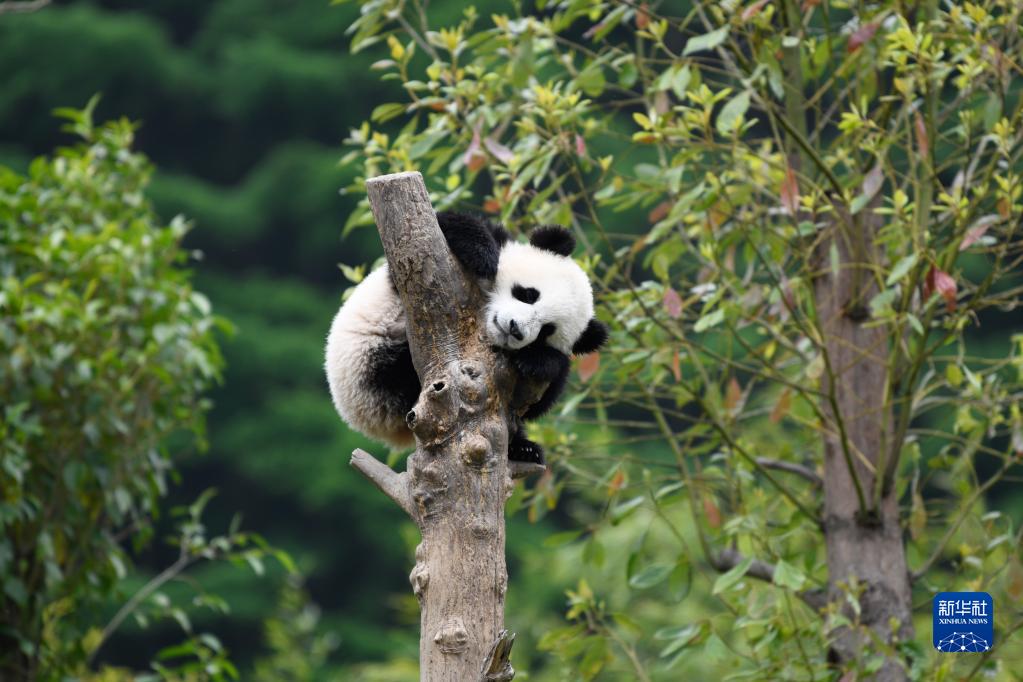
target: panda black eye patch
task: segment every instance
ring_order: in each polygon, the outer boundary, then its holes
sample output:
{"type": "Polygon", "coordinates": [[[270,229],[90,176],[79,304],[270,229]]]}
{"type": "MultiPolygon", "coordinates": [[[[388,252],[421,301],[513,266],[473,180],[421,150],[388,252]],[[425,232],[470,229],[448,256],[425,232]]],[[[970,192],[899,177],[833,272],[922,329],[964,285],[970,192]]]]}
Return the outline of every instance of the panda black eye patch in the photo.
{"type": "Polygon", "coordinates": [[[540,293],[536,288],[526,287],[516,284],[512,288],[512,295],[515,299],[528,304],[533,304],[540,298],[540,293]]]}

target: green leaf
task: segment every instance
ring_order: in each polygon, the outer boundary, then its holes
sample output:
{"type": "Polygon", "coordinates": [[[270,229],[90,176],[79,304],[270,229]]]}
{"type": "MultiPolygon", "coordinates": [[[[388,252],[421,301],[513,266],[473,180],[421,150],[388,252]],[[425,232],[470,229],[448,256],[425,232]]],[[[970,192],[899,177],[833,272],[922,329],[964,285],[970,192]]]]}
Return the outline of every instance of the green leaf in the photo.
{"type": "Polygon", "coordinates": [[[867,195],[859,194],[850,202],[849,207],[850,214],[855,215],[857,214],[866,206],[870,199],[867,195]]]}
{"type": "Polygon", "coordinates": [[[695,332],[699,333],[711,328],[721,323],[724,319],[724,311],[721,307],[698,319],[693,328],[695,332]]]}
{"type": "Polygon", "coordinates": [[[750,92],[744,91],[739,94],[727,102],[720,112],[716,122],[716,129],[721,135],[726,136],[731,134],[742,120],[749,107],[750,101],[750,92]]]}
{"type": "Polygon", "coordinates": [[[886,280],[886,286],[891,287],[908,274],[918,260],[918,252],[914,252],[904,257],[898,261],[889,274],[886,280]]]}
{"type": "Polygon", "coordinates": [[[665,658],[671,655],[690,644],[700,635],[703,628],[701,624],[697,623],[679,627],[665,628],[657,631],[654,635],[656,639],[670,640],[670,643],[659,653],[659,657],[665,658]]]}
{"type": "Polygon", "coordinates": [[[613,506],[609,514],[612,523],[617,523],[633,512],[646,500],[645,496],[640,495],[620,504],[613,506]]]}
{"type": "Polygon", "coordinates": [[[405,111],[405,105],[400,103],[385,103],[374,108],[371,114],[371,120],[380,123],[385,122],[403,114],[405,111]]]}
{"type": "Polygon", "coordinates": [[[798,590],[802,588],[807,578],[803,573],[790,564],[780,559],[776,564],[772,579],[776,585],[794,590],[798,590]]]}
{"type": "Polygon", "coordinates": [[[717,578],[712,589],[712,594],[716,595],[726,591],[739,582],[746,574],[753,562],[752,557],[747,557],[740,563],[728,571],[717,578]]]}
{"type": "Polygon", "coordinates": [[[654,563],[641,570],[629,579],[629,586],[635,589],[647,589],[659,584],[669,576],[674,568],[674,564],[666,563],[654,563]]]}
{"type": "Polygon", "coordinates": [[[606,81],[600,64],[591,64],[582,71],[576,78],[576,82],[580,89],[589,97],[597,97],[605,90],[606,81]]]}
{"type": "Polygon", "coordinates": [[[707,34],[695,37],[688,40],[683,51],[683,56],[687,56],[695,52],[712,49],[722,44],[728,35],[729,27],[726,25],[707,34]]]}

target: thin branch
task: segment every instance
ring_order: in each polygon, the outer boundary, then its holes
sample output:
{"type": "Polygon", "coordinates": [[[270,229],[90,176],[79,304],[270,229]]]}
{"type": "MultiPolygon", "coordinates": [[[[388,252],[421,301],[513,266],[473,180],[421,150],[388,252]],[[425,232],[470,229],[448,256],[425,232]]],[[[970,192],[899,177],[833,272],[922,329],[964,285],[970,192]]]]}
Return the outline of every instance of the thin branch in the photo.
{"type": "Polygon", "coordinates": [[[408,484],[408,474],[404,472],[398,473],[362,449],[355,449],[350,460],[350,465],[361,473],[380,490],[394,501],[412,518],[414,510],[408,484]]]}
{"type": "Polygon", "coordinates": [[[89,662],[93,659],[103,645],[116,631],[127,617],[133,613],[145,599],[152,595],[155,591],[174,578],[187,568],[196,557],[189,554],[186,547],[183,543],[179,555],[175,561],[137,591],[128,601],[124,603],[107,625],[103,628],[100,638],[100,642],[89,655],[89,662]]]}
{"type": "Polygon", "coordinates": [[[821,477],[814,471],[808,467],[795,463],[767,458],[756,458],[756,463],[762,467],[768,469],[774,469],[794,474],[800,476],[808,481],[815,487],[820,487],[823,483],[821,477]]]}

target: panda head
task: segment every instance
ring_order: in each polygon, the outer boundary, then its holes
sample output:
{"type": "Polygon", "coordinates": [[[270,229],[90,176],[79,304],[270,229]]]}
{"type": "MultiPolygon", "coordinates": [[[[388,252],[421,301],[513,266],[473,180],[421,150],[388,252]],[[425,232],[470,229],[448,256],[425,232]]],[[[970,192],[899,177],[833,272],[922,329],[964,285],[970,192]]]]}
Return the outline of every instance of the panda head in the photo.
{"type": "Polygon", "coordinates": [[[528,244],[510,241],[501,249],[496,276],[487,306],[486,323],[487,334],[494,345],[510,350],[519,350],[539,340],[565,354],[593,352],[607,339],[607,328],[595,319],[592,289],[588,278],[582,269],[570,256],[575,244],[570,232],[558,226],[544,226],[532,231],[528,244]]]}

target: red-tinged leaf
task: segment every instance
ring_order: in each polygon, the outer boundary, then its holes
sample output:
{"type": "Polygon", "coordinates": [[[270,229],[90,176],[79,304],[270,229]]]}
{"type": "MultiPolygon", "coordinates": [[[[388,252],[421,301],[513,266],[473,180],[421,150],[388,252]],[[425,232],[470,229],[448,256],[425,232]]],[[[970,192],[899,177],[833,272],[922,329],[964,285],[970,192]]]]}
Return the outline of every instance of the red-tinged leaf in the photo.
{"type": "Polygon", "coordinates": [[[608,484],[608,497],[612,496],[620,490],[625,484],[627,480],[623,469],[618,469],[608,484]]]}
{"type": "Polygon", "coordinates": [[[929,157],[929,139],[925,123],[923,118],[918,110],[914,115],[914,125],[917,141],[918,151],[921,157],[925,159],[929,157]]]}
{"type": "Polygon", "coordinates": [[[672,206],[671,201],[663,201],[653,208],[648,214],[648,221],[652,224],[659,222],[667,216],[672,206]]]}
{"type": "Polygon", "coordinates": [[[1005,219],[1009,218],[1011,214],[1011,203],[1008,198],[1003,196],[997,202],[996,207],[1000,216],[1005,219]]]}
{"type": "Polygon", "coordinates": [[[881,164],[879,162],[868,172],[864,178],[862,185],[863,194],[868,200],[874,197],[880,189],[883,183],[883,172],[881,164]]]}
{"type": "Polygon", "coordinates": [[[648,27],[650,22],[649,7],[647,2],[642,2],[636,12],[635,19],[636,27],[639,29],[644,29],[648,27]]]}
{"type": "Polygon", "coordinates": [[[593,352],[580,357],[577,364],[577,369],[580,380],[584,382],[588,381],[599,369],[600,359],[600,352],[593,352]]]}
{"type": "Polygon", "coordinates": [[[470,144],[463,156],[463,161],[469,170],[473,172],[480,170],[486,164],[486,156],[481,147],[481,142],[479,128],[473,130],[473,136],[470,144]]]}
{"type": "Polygon", "coordinates": [[[979,240],[991,226],[999,222],[1002,219],[996,215],[990,214],[980,218],[976,222],[967,232],[959,248],[960,251],[967,249],[979,240]]]}
{"type": "Polygon", "coordinates": [[[586,145],[585,140],[580,134],[576,134],[574,139],[575,149],[575,154],[581,158],[585,158],[587,154],[587,149],[586,145]]]}
{"type": "Polygon", "coordinates": [[[704,512],[706,516],[708,524],[711,528],[718,528],[721,526],[722,520],[721,512],[713,499],[709,496],[705,496],[703,499],[703,504],[704,512]]]}
{"type": "Polygon", "coordinates": [[[791,167],[787,167],[784,180],[781,185],[780,192],[781,205],[784,211],[791,215],[795,215],[798,211],[800,200],[800,196],[798,182],[795,172],[791,167]]]}
{"type": "Polygon", "coordinates": [[[741,21],[748,21],[759,13],[762,8],[767,4],[768,0],[758,0],[745,8],[741,14],[741,21]]]}
{"type": "Polygon", "coordinates": [[[855,671],[848,671],[842,675],[838,682],[856,682],[857,676],[855,671]]]}
{"type": "Polygon", "coordinates": [[[947,273],[939,269],[932,265],[926,276],[924,290],[926,298],[930,298],[931,294],[938,293],[945,300],[946,306],[950,313],[956,309],[957,286],[955,280],[947,273]]]}
{"type": "Polygon", "coordinates": [[[496,214],[500,213],[501,209],[501,204],[495,199],[492,198],[485,200],[482,207],[484,212],[491,214],[496,214]]]}
{"type": "Polygon", "coordinates": [[[782,272],[780,281],[781,289],[781,293],[784,298],[784,304],[786,308],[795,310],[796,306],[796,303],[790,280],[782,272]]]}
{"type": "Polygon", "coordinates": [[[789,388],[785,388],[780,395],[769,417],[772,423],[779,423],[789,412],[791,405],[791,392],[789,388]]]}
{"type": "Polygon", "coordinates": [[[944,298],[948,311],[951,312],[955,310],[957,301],[957,285],[954,279],[947,273],[940,270],[936,270],[934,280],[935,290],[944,298]]]}
{"type": "Polygon", "coordinates": [[[667,287],[664,293],[663,302],[664,308],[669,317],[673,319],[677,319],[682,315],[683,302],[679,294],[672,287],[667,287]]]}
{"type": "Polygon", "coordinates": [[[729,382],[727,387],[724,405],[725,408],[730,411],[734,410],[739,404],[742,398],[742,389],[739,383],[735,377],[732,377],[729,382]]]}
{"type": "Polygon", "coordinates": [[[674,377],[677,382],[681,380],[681,374],[680,355],[678,351],[676,350],[673,355],[672,358],[671,370],[674,377]]]}
{"type": "Polygon", "coordinates": [[[803,0],[801,8],[804,13],[813,8],[817,6],[821,3],[821,0],[803,0]]]}
{"type": "Polygon", "coordinates": [[[878,22],[872,22],[861,26],[851,34],[848,40],[847,47],[849,53],[857,51],[860,47],[871,39],[875,34],[880,25],[878,22]]]}
{"type": "Polygon", "coordinates": [[[514,157],[514,153],[510,149],[491,137],[487,137],[483,141],[484,146],[493,156],[506,165],[509,164],[514,157]]]}

